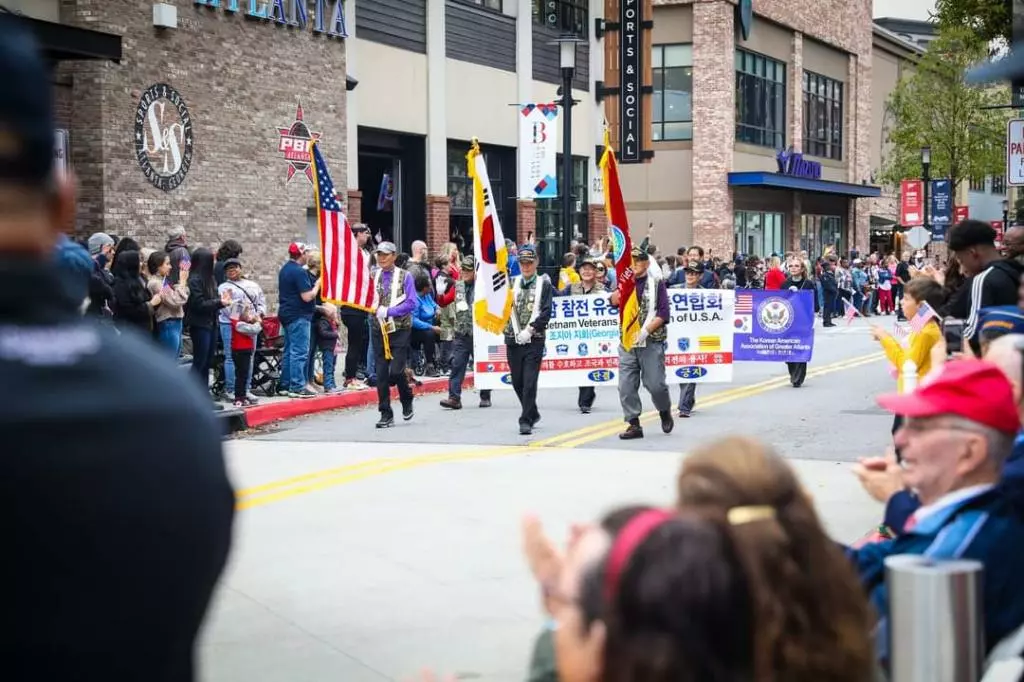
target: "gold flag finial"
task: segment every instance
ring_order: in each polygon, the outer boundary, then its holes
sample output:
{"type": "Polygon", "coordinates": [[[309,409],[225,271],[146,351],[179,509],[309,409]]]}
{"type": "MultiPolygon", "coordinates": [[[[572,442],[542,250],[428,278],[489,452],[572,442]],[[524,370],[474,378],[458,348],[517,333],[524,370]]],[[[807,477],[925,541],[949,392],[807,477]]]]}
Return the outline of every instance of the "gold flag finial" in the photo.
{"type": "Polygon", "coordinates": [[[480,151],[479,143],[479,139],[475,136],[471,138],[471,144],[472,150],[479,153],[480,151]]]}

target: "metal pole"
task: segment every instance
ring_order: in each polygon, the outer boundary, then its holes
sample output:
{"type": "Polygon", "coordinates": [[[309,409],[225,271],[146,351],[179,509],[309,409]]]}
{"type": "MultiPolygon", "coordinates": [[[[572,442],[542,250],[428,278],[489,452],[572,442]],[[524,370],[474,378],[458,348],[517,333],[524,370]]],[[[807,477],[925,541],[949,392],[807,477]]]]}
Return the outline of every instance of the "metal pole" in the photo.
{"type": "Polygon", "coordinates": [[[961,560],[938,561],[919,555],[900,555],[885,559],[887,592],[889,601],[888,638],[891,682],[978,682],[981,677],[984,654],[981,585],[983,569],[981,562],[961,560]]]}
{"type": "Polygon", "coordinates": [[[561,258],[568,250],[568,245],[571,238],[572,210],[573,169],[572,158],[572,113],[573,105],[572,90],[573,68],[562,68],[563,83],[562,87],[563,95],[562,105],[563,109],[563,139],[562,162],[563,166],[562,211],[561,251],[554,255],[556,261],[553,265],[558,269],[561,265],[561,258]]]}
{"type": "Polygon", "coordinates": [[[923,209],[924,227],[931,235],[931,229],[930,222],[931,218],[930,213],[930,163],[923,163],[923,204],[923,209]]]}

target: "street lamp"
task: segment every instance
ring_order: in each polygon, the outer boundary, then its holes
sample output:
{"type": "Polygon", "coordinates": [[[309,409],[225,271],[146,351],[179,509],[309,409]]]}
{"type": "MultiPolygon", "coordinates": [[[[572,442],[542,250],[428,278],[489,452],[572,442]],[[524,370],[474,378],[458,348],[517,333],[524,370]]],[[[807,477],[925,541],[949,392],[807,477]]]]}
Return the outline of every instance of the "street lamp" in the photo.
{"type": "Polygon", "coordinates": [[[923,219],[924,227],[930,235],[931,231],[929,211],[930,170],[931,158],[931,150],[930,146],[926,145],[921,148],[922,180],[923,178],[923,219]]]}
{"type": "Polygon", "coordinates": [[[577,52],[577,44],[585,42],[572,33],[566,33],[548,44],[559,45],[559,61],[562,75],[561,98],[559,103],[563,110],[562,179],[563,185],[560,189],[562,202],[562,224],[561,237],[558,241],[560,250],[557,254],[551,254],[553,264],[556,268],[561,263],[557,260],[568,248],[568,237],[573,214],[572,199],[573,176],[572,153],[572,108],[574,104],[572,96],[572,82],[576,68],[577,52]]]}
{"type": "Polygon", "coordinates": [[[1003,234],[1005,234],[1008,228],[1009,204],[1008,198],[1002,201],[1002,218],[1003,234]]]}

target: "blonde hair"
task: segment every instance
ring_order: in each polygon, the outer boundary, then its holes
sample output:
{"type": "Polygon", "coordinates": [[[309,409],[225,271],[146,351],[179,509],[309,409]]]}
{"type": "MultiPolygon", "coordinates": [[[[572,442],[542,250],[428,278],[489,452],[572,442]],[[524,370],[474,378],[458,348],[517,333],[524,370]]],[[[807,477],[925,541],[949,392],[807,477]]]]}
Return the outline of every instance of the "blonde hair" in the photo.
{"type": "Polygon", "coordinates": [[[782,263],[781,259],[777,256],[772,256],[769,262],[769,267],[775,269],[781,269],[782,263]]]}
{"type": "Polygon", "coordinates": [[[752,439],[728,437],[697,448],[684,461],[678,480],[678,507],[717,514],[730,521],[756,603],[755,680],[797,682],[837,681],[860,682],[873,678],[874,653],[869,634],[874,623],[857,576],[838,546],[828,538],[809,498],[789,465],[771,449],[752,439]]]}

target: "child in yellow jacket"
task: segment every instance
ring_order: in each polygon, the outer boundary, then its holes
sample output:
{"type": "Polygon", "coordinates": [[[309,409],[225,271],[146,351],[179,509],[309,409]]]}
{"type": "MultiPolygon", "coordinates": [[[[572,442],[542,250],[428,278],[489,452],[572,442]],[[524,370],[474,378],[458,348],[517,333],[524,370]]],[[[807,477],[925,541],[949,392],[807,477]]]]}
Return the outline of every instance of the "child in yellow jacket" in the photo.
{"type": "MultiPolygon", "coordinates": [[[[872,326],[872,333],[875,339],[880,342],[888,360],[895,366],[897,374],[897,391],[903,393],[903,382],[902,369],[907,360],[913,361],[917,368],[917,379],[919,383],[931,372],[933,361],[933,350],[942,339],[940,320],[937,316],[931,318],[919,332],[911,332],[905,347],[889,333],[876,325],[872,326]]],[[[935,311],[942,305],[943,295],[941,286],[929,277],[914,277],[905,285],[901,305],[904,316],[909,320],[914,319],[922,303],[926,303],[935,311]]]]}

